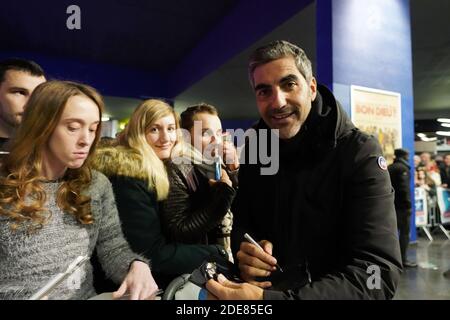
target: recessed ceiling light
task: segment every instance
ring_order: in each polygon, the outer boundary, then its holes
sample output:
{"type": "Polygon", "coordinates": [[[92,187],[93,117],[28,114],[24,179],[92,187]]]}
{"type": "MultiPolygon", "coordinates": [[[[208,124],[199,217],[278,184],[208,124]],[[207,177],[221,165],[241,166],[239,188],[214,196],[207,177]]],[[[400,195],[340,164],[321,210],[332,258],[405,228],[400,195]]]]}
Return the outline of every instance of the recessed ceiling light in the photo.
{"type": "Polygon", "coordinates": [[[443,123],[450,123],[450,119],[448,118],[438,118],[437,121],[443,123]]]}
{"type": "Polygon", "coordinates": [[[424,142],[430,142],[437,141],[437,138],[435,137],[430,138],[426,137],[424,137],[420,139],[424,142]]]}
{"type": "Polygon", "coordinates": [[[437,131],[436,133],[437,135],[446,136],[450,136],[450,131],[437,131]]]}
{"type": "Polygon", "coordinates": [[[446,127],[450,127],[450,123],[441,123],[441,126],[446,127]]]}
{"type": "Polygon", "coordinates": [[[426,135],[423,133],[418,133],[417,136],[421,138],[426,138],[426,135]]]}
{"type": "Polygon", "coordinates": [[[423,133],[418,133],[417,136],[421,138],[420,139],[424,142],[432,142],[437,140],[436,136],[431,138],[427,137],[427,135],[423,133]]]}

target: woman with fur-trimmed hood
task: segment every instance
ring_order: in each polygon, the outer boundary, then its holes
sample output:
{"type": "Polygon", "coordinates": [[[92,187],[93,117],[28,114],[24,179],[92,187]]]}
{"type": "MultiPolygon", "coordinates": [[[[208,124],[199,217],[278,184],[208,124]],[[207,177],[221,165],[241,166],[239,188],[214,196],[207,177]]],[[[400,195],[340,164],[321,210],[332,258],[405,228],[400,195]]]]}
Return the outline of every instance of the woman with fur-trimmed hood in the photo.
{"type": "Polygon", "coordinates": [[[174,278],[185,273],[190,273],[197,267],[211,254],[223,254],[222,246],[193,244],[193,245],[177,243],[170,240],[164,235],[159,210],[160,202],[167,198],[169,191],[169,180],[163,160],[169,159],[173,148],[177,144],[179,123],[177,115],[168,103],[158,100],[152,99],[145,101],[136,108],[124,133],[120,136],[117,147],[110,147],[99,149],[94,161],[94,167],[106,175],[112,184],[124,233],[133,250],[143,255],[152,261],[152,272],[159,286],[164,287],[174,278]]]}

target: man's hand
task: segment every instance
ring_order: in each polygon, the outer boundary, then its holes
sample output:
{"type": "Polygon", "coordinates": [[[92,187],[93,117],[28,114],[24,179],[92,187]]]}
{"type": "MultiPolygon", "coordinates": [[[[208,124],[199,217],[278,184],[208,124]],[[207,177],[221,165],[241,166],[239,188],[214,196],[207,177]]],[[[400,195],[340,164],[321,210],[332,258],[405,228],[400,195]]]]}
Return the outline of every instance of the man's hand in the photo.
{"type": "Polygon", "coordinates": [[[127,275],[122,283],[120,287],[117,291],[113,293],[113,299],[117,299],[122,297],[128,291],[130,295],[130,300],[144,300],[151,297],[153,293],[154,293],[158,290],[158,286],[153,278],[149,267],[146,263],[139,261],[134,261],[131,265],[130,269],[127,275]]]}
{"type": "Polygon", "coordinates": [[[232,142],[227,140],[225,137],[229,136],[229,133],[225,133],[223,137],[224,137],[223,146],[223,153],[222,157],[225,164],[229,170],[233,171],[238,169],[240,165],[239,163],[239,159],[236,148],[232,142]]]}
{"type": "Polygon", "coordinates": [[[276,270],[276,259],[271,255],[273,246],[268,240],[263,240],[259,243],[264,250],[264,252],[254,245],[248,242],[241,242],[240,249],[237,254],[238,264],[241,273],[241,277],[244,281],[263,288],[267,288],[271,286],[271,282],[267,281],[263,282],[255,281],[255,277],[268,277],[272,272],[276,270]]]}
{"type": "Polygon", "coordinates": [[[257,286],[247,283],[236,283],[228,280],[221,274],[218,275],[218,281],[211,279],[206,283],[206,287],[209,292],[213,297],[209,296],[209,299],[213,299],[216,298],[220,300],[263,300],[263,289],[257,286]]]}
{"type": "MultiPolygon", "coordinates": [[[[221,177],[219,181],[224,183],[225,183],[229,186],[232,187],[232,182],[229,177],[227,173],[224,169],[221,169],[221,177]]],[[[208,181],[211,186],[212,186],[218,182],[218,181],[214,180],[215,179],[211,179],[208,181]]]]}

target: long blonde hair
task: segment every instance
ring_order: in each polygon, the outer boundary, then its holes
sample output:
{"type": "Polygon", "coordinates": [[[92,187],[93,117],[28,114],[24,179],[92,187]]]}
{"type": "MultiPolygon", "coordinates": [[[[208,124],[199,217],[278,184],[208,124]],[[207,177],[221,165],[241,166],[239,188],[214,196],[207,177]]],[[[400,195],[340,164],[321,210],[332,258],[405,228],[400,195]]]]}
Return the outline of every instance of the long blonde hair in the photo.
{"type": "MultiPolygon", "coordinates": [[[[172,115],[175,120],[176,128],[179,129],[179,117],[172,107],[162,100],[150,99],[143,102],[135,109],[123,134],[120,135],[119,144],[130,148],[142,157],[142,166],[144,170],[148,175],[147,181],[149,188],[155,190],[158,200],[162,200],[166,199],[169,191],[169,182],[167,172],[163,161],[157,155],[148,143],[146,139],[146,134],[152,125],[158,120],[164,117],[172,115]]],[[[180,140],[180,134],[177,129],[177,140],[176,145],[180,140]]]]}
{"type": "MultiPolygon", "coordinates": [[[[44,207],[47,197],[42,185],[46,178],[42,175],[43,160],[43,152],[61,117],[69,98],[78,95],[84,96],[90,99],[98,106],[100,117],[104,108],[103,100],[99,93],[92,87],[78,83],[65,81],[51,81],[39,85],[34,91],[25,107],[22,122],[10,144],[10,152],[3,161],[0,179],[0,215],[6,216],[13,219],[12,229],[16,229],[24,223],[29,222],[28,230],[32,231],[41,228],[51,216],[44,207]]],[[[62,183],[57,192],[56,198],[57,204],[61,209],[75,216],[80,223],[85,224],[93,223],[90,205],[90,197],[82,194],[82,191],[89,187],[92,177],[89,164],[101,131],[101,124],[97,128],[95,139],[90,149],[88,157],[81,167],[76,169],[67,169],[62,179],[62,183]]]]}

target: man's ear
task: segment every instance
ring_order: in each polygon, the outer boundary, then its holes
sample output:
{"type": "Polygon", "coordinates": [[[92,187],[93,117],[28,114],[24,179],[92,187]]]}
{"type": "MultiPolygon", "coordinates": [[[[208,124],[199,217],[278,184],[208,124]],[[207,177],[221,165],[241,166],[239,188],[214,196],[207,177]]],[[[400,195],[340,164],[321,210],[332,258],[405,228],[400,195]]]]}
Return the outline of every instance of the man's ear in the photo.
{"type": "Polygon", "coordinates": [[[311,101],[314,101],[316,97],[317,93],[317,82],[315,78],[313,76],[310,82],[311,97],[311,101]]]}

